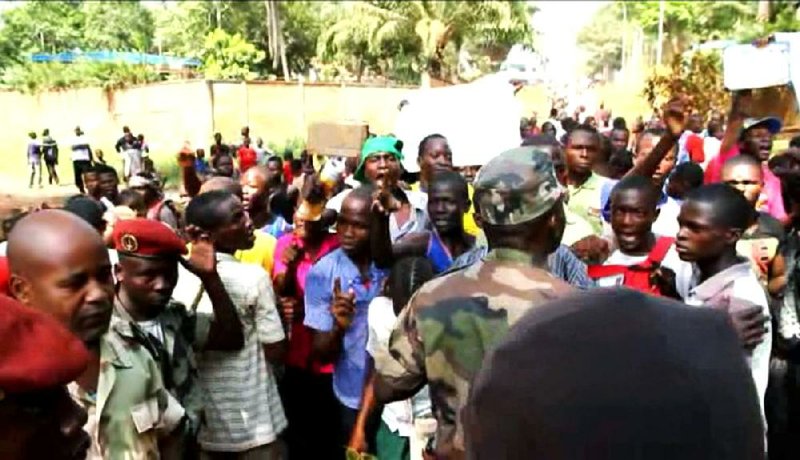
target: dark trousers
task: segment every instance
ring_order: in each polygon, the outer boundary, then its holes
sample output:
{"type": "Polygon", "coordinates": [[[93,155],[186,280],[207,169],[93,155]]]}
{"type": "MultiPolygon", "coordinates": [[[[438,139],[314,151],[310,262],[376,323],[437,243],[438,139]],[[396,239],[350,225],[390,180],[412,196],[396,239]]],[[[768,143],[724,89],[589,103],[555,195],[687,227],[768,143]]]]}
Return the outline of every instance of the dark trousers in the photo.
{"type": "Polygon", "coordinates": [[[331,374],[317,374],[303,369],[287,366],[284,377],[279,386],[288,424],[285,434],[290,460],[317,459],[332,459],[343,458],[343,445],[340,441],[338,403],[333,392],[331,374]]]}
{"type": "MultiPolygon", "coordinates": [[[[339,441],[345,446],[347,445],[356,423],[359,411],[343,405],[339,402],[340,426],[340,437],[339,441]]],[[[367,420],[366,424],[365,433],[366,440],[369,447],[369,454],[376,455],[376,444],[377,434],[381,421],[382,406],[379,406],[370,416],[367,420]]]]}
{"type": "Polygon", "coordinates": [[[85,193],[85,190],[82,176],[85,170],[92,166],[90,160],[74,160],[73,163],[73,167],[74,177],[75,183],[81,193],[85,193]]]}
{"type": "Polygon", "coordinates": [[[60,183],[59,178],[57,172],[57,163],[45,159],[45,164],[47,168],[48,176],[48,182],[51,186],[54,182],[58,185],[60,183]]]}

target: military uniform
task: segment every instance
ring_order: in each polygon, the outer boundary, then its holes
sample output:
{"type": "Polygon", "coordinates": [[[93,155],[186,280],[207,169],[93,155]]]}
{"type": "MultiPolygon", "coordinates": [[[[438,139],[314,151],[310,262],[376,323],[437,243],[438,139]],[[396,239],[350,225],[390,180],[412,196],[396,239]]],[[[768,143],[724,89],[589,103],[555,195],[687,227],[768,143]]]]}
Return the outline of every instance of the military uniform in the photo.
{"type": "MultiPolygon", "coordinates": [[[[158,338],[143,328],[132,318],[118,296],[114,308],[113,320],[119,324],[117,330],[122,336],[146,349],[158,364],[164,386],[185,411],[185,417],[181,420],[180,429],[170,434],[169,439],[162,443],[162,455],[171,458],[195,458],[198,454],[196,441],[203,415],[203,402],[194,350],[203,348],[207,340],[212,318],[205,315],[197,315],[178,302],[170,301],[153,321],[159,332],[158,338]]],[[[176,257],[186,252],[186,245],[172,230],[157,221],[142,219],[135,219],[121,222],[117,225],[113,236],[117,251],[122,255],[133,257],[176,257]]]]}
{"type": "Polygon", "coordinates": [[[139,344],[149,352],[159,365],[164,386],[185,410],[185,417],[182,421],[179,432],[170,434],[178,440],[178,445],[169,446],[172,452],[182,451],[182,454],[173,454],[173,458],[182,458],[196,449],[196,440],[203,414],[203,403],[194,351],[193,347],[202,347],[207,336],[210,323],[189,313],[184,305],[172,300],[155,320],[163,331],[163,343],[137,325],[117,299],[114,310],[114,317],[124,323],[118,329],[126,338],[139,344]]]}
{"type": "MultiPolygon", "coordinates": [[[[560,297],[572,291],[571,287],[548,272],[545,267],[532,266],[530,254],[508,248],[496,248],[475,265],[426,283],[414,296],[400,315],[390,341],[388,353],[376,356],[376,368],[384,384],[396,390],[411,391],[428,383],[437,422],[436,453],[443,458],[459,458],[464,456],[463,428],[460,414],[466,403],[471,381],[478,370],[484,356],[507,332],[510,326],[535,305],[560,297]]],[[[561,206],[562,189],[557,183],[550,158],[545,152],[530,148],[521,148],[502,153],[483,167],[475,182],[475,198],[484,221],[494,225],[509,225],[527,222],[540,216],[555,206],[561,206]]]]}
{"type": "Polygon", "coordinates": [[[96,394],[87,393],[75,383],[69,384],[70,395],[90,414],[85,429],[92,438],[92,445],[87,458],[93,460],[148,460],[161,458],[158,442],[159,438],[177,427],[184,415],[184,409],[168,392],[163,383],[159,366],[145,347],[134,340],[128,323],[117,317],[112,317],[110,330],[100,339],[100,370],[96,394]]]}

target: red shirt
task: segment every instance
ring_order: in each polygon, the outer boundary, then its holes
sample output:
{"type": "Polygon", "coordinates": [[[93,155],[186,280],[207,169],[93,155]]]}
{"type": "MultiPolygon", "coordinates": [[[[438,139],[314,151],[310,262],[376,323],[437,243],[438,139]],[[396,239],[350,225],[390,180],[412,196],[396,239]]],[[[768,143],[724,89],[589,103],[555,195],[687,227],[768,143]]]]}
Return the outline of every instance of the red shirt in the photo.
{"type": "MultiPolygon", "coordinates": [[[[312,331],[303,324],[302,318],[296,318],[292,325],[286,361],[286,365],[309,370],[316,373],[333,373],[333,364],[324,365],[310,360],[312,345],[312,331]]],[[[308,272],[316,261],[339,247],[338,237],[334,234],[326,234],[315,260],[304,252],[296,267],[296,282],[297,290],[295,298],[299,300],[301,307],[304,300],[305,283],[308,272]]],[[[274,255],[273,274],[273,280],[279,275],[286,273],[287,267],[282,260],[284,251],[294,242],[298,247],[303,248],[303,242],[292,234],[288,233],[280,237],[277,242],[274,255]]]]}
{"type": "Polygon", "coordinates": [[[257,164],[257,155],[254,149],[247,147],[243,145],[237,151],[237,156],[238,154],[240,172],[243,173],[249,169],[257,164]]]}
{"type": "Polygon", "coordinates": [[[687,151],[692,162],[699,164],[705,162],[704,144],[703,139],[699,136],[695,134],[690,134],[686,140],[685,147],[687,151]]]}
{"type": "Polygon", "coordinates": [[[285,181],[285,184],[289,184],[291,185],[293,181],[293,176],[291,166],[291,162],[287,161],[283,163],[283,173],[285,181]]]}
{"type": "MultiPolygon", "coordinates": [[[[765,161],[762,166],[764,180],[764,185],[761,196],[756,210],[766,212],[775,218],[784,223],[788,222],[789,218],[785,211],[780,180],[768,167],[765,161]]],[[[738,145],[734,145],[730,150],[720,153],[708,163],[705,173],[704,180],[706,184],[717,182],[721,182],[721,173],[724,163],[729,159],[740,154],[738,145]]]]}

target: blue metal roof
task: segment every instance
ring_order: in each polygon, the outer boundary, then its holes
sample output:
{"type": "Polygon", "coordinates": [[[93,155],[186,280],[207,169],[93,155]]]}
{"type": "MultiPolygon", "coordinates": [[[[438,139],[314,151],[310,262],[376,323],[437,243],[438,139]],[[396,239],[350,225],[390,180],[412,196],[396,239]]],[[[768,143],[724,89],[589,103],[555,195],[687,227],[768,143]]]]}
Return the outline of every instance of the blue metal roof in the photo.
{"type": "Polygon", "coordinates": [[[142,64],[158,66],[167,66],[172,68],[191,67],[198,67],[201,63],[200,59],[158,55],[145,53],[129,52],[120,52],[103,50],[99,51],[78,52],[68,51],[53,54],[47,53],[38,53],[32,54],[31,58],[32,62],[54,62],[69,63],[79,60],[85,60],[99,62],[124,62],[130,64],[142,64]]]}

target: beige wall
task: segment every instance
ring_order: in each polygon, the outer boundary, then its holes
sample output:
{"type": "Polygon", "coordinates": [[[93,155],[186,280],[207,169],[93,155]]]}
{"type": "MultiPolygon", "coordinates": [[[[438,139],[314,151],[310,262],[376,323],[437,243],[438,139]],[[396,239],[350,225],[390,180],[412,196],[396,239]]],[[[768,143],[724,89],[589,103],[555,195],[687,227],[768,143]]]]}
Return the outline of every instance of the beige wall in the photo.
{"type": "MultiPolygon", "coordinates": [[[[280,145],[294,138],[306,138],[309,124],[320,121],[354,120],[367,122],[373,132],[388,133],[392,131],[398,104],[412,87],[399,88],[270,82],[250,82],[246,83],[193,81],[177,81],[160,83],[110,92],[94,88],[26,95],[13,92],[0,92],[0,131],[5,142],[0,150],[0,174],[7,176],[25,171],[25,153],[28,132],[34,130],[39,134],[47,127],[61,146],[61,175],[70,177],[69,149],[68,144],[76,125],[80,125],[90,138],[93,148],[104,150],[107,160],[119,166],[113,147],[124,125],[130,126],[135,134],[144,133],[157,162],[169,162],[187,139],[196,147],[208,147],[214,132],[221,132],[227,141],[236,141],[242,125],[250,125],[252,135],[280,145]]],[[[525,88],[518,94],[527,112],[537,110],[543,120],[549,108],[544,91],[540,88],[525,88]]]]}

